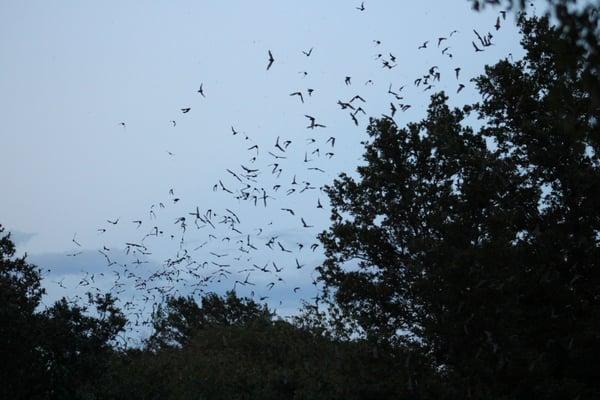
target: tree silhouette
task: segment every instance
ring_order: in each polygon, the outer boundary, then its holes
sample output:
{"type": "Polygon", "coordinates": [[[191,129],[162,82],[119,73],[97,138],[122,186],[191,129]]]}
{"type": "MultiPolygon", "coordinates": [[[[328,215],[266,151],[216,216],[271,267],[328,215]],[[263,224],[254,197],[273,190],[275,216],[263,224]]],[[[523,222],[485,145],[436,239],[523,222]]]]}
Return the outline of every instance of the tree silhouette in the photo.
{"type": "Polygon", "coordinates": [[[38,339],[37,346],[40,350],[42,362],[47,368],[45,379],[48,383],[48,390],[51,398],[85,398],[99,390],[96,386],[99,379],[107,373],[114,350],[113,343],[117,336],[123,329],[126,323],[125,317],[115,305],[115,299],[110,296],[90,295],[89,303],[93,306],[96,316],[89,316],[88,307],[69,303],[66,299],[62,298],[51,307],[41,313],[41,333],[38,339]]]}
{"type": "MultiPolygon", "coordinates": [[[[113,350],[112,343],[127,322],[110,295],[89,297],[96,316],[90,316],[86,307],[72,304],[63,298],[45,310],[38,310],[44,291],[42,287],[40,270],[26,261],[26,257],[15,258],[15,247],[8,234],[0,238],[0,360],[0,398],[15,399],[50,399],[83,398],[95,392],[95,383],[105,372],[113,350]]],[[[5,231],[0,225],[0,235],[5,231]]]]}
{"type": "MultiPolygon", "coordinates": [[[[554,49],[558,52],[562,52],[566,55],[572,52],[584,55],[586,61],[585,65],[579,67],[571,72],[579,74],[585,89],[590,95],[595,108],[600,106],[600,72],[599,68],[600,62],[600,33],[598,29],[600,3],[596,0],[546,0],[547,6],[545,14],[553,19],[556,29],[561,35],[563,40],[561,45],[568,45],[560,49],[554,49]]],[[[526,0],[469,0],[476,11],[489,6],[500,6],[525,11],[534,7],[534,3],[526,0]]]]}
{"type": "Polygon", "coordinates": [[[350,331],[379,342],[401,345],[407,342],[417,343],[430,358],[448,384],[448,398],[592,398],[600,395],[600,374],[593,366],[593,354],[600,354],[600,285],[600,153],[599,110],[587,83],[589,54],[570,47],[570,39],[543,18],[519,19],[526,56],[519,62],[500,61],[475,81],[484,100],[462,109],[449,109],[444,93],[433,95],[425,120],[400,128],[390,119],[372,120],[364,157],[366,164],[358,168],[359,179],[342,174],[329,189],[332,206],[332,227],[321,235],[327,259],[319,271],[332,317],[340,331],[350,331]],[[466,117],[476,114],[484,124],[478,131],[466,124],[466,117]]]}
{"type": "Polygon", "coordinates": [[[41,378],[45,372],[40,360],[40,356],[35,346],[38,335],[39,317],[35,312],[44,293],[41,283],[40,271],[26,262],[25,257],[15,258],[15,245],[10,239],[10,234],[3,235],[4,229],[0,224],[0,357],[3,361],[0,366],[0,398],[22,398],[31,397],[43,390],[43,382],[41,378]]]}
{"type": "Polygon", "coordinates": [[[247,326],[256,322],[270,323],[274,314],[264,305],[260,305],[248,298],[240,298],[231,290],[223,297],[213,293],[203,296],[199,305],[192,297],[174,297],[167,299],[165,305],[160,305],[153,316],[153,326],[155,331],[150,338],[148,343],[151,348],[156,348],[185,345],[190,340],[191,336],[199,330],[217,327],[240,326],[247,326]]]}
{"type": "MultiPolygon", "coordinates": [[[[102,387],[106,398],[140,398],[280,399],[284,398],[337,399],[406,398],[409,392],[406,385],[409,377],[401,368],[407,358],[404,351],[377,352],[370,344],[363,341],[335,341],[277,318],[265,307],[245,298],[238,298],[234,292],[229,292],[223,297],[213,293],[205,296],[197,303],[191,298],[171,298],[154,319],[158,329],[145,349],[133,350],[117,355],[102,387]]],[[[418,359],[412,359],[411,367],[426,369],[418,359]]]]}

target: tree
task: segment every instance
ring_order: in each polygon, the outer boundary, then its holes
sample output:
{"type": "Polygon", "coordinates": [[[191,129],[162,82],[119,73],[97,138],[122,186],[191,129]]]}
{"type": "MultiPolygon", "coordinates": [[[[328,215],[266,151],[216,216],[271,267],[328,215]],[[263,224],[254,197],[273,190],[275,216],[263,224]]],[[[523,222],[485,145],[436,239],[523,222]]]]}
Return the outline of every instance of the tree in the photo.
{"type": "MultiPolygon", "coordinates": [[[[94,308],[95,316],[89,315],[87,307],[69,303],[64,297],[46,310],[38,310],[44,291],[41,285],[41,274],[38,268],[28,263],[25,256],[16,259],[14,245],[8,234],[0,238],[0,360],[0,398],[21,399],[44,399],[85,398],[96,390],[95,383],[104,372],[113,350],[111,344],[118,333],[125,327],[126,320],[115,304],[115,299],[110,296],[90,296],[90,303],[94,308]]],[[[0,235],[5,231],[0,224],[0,235]]]]}
{"type": "Polygon", "coordinates": [[[39,327],[39,316],[35,312],[44,293],[40,283],[40,271],[26,262],[25,257],[15,258],[16,249],[10,238],[10,234],[3,235],[4,229],[0,224],[0,358],[2,362],[0,366],[0,398],[33,398],[35,394],[41,392],[42,379],[44,371],[39,352],[35,345],[39,327]]]}
{"type": "Polygon", "coordinates": [[[109,294],[89,296],[89,303],[94,309],[91,316],[87,306],[69,303],[64,297],[51,307],[41,313],[43,325],[37,345],[41,351],[43,364],[47,366],[46,378],[49,383],[49,398],[61,399],[66,398],[86,398],[99,390],[96,383],[107,373],[114,351],[113,344],[119,333],[124,329],[126,322],[125,317],[115,304],[116,300],[109,294]]]}
{"type": "Polygon", "coordinates": [[[425,120],[400,128],[390,119],[372,120],[364,157],[367,164],[359,167],[357,180],[343,173],[328,190],[332,205],[332,227],[321,235],[327,258],[319,272],[337,329],[396,346],[412,342],[428,355],[448,385],[447,398],[509,399],[514,398],[597,398],[600,394],[600,374],[593,364],[593,354],[600,354],[600,191],[600,111],[589,85],[590,53],[570,46],[571,38],[544,19],[520,17],[519,22],[527,55],[519,62],[500,61],[475,81],[484,100],[474,105],[450,110],[443,92],[433,96],[425,120]],[[466,116],[476,113],[484,125],[477,131],[466,124],[466,116]]]}
{"type": "MultiPolygon", "coordinates": [[[[579,75],[585,89],[590,95],[591,100],[595,107],[600,106],[600,44],[599,40],[600,34],[598,28],[600,4],[599,0],[546,0],[548,7],[546,14],[557,22],[555,27],[562,36],[564,44],[568,44],[568,51],[564,54],[568,54],[571,50],[577,53],[584,53],[587,61],[578,71],[572,71],[579,75]]],[[[516,8],[525,11],[528,6],[535,6],[531,1],[523,0],[468,0],[476,11],[490,5],[495,6],[504,5],[510,9],[516,8]]]]}
{"type": "Polygon", "coordinates": [[[190,339],[193,334],[200,330],[209,328],[235,326],[246,326],[256,322],[271,322],[273,315],[266,305],[260,305],[248,298],[240,298],[232,291],[228,291],[224,298],[212,292],[202,298],[200,305],[191,297],[176,297],[168,298],[165,305],[160,305],[153,316],[153,326],[155,331],[150,338],[148,343],[151,348],[156,348],[185,345],[190,339]]]}
{"type": "MultiPolygon", "coordinates": [[[[409,375],[404,368],[405,358],[391,352],[377,352],[367,343],[359,341],[335,341],[298,328],[282,320],[275,320],[270,323],[251,323],[247,325],[215,325],[196,330],[181,347],[162,347],[153,351],[133,350],[115,360],[106,381],[101,386],[105,388],[104,398],[148,399],[153,398],[194,399],[202,398],[211,399],[364,399],[411,398],[407,386],[409,375]]],[[[432,386],[429,390],[435,393],[436,387],[432,386]]],[[[411,366],[419,364],[413,360],[411,366]]]]}

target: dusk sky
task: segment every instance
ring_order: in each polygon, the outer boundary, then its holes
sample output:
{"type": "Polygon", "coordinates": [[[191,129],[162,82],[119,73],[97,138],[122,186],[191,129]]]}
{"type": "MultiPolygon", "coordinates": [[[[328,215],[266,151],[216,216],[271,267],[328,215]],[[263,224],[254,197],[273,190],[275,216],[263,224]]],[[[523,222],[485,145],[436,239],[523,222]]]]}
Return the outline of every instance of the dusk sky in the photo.
{"type": "MultiPolygon", "coordinates": [[[[86,291],[80,279],[97,273],[94,284],[103,291],[113,287],[116,274],[98,251],[106,247],[111,258],[142,278],[164,269],[190,268],[167,263],[183,256],[201,266],[196,273],[207,277],[223,264],[232,273],[226,278],[206,282],[204,291],[231,289],[237,279],[240,294],[262,297],[283,314],[290,314],[315,293],[311,284],[314,267],[322,260],[321,246],[311,251],[317,234],[329,226],[327,196],[320,189],[343,171],[353,175],[360,160],[369,118],[391,115],[390,101],[398,108],[394,118],[399,126],[423,118],[431,93],[445,90],[454,106],[479,100],[470,79],[483,72],[483,67],[509,55],[520,57],[519,37],[511,13],[496,31],[497,8],[475,13],[465,0],[400,1],[364,1],[365,11],[359,11],[360,1],[120,1],[0,1],[0,181],[0,222],[12,233],[20,251],[45,270],[49,300],[86,291]],[[441,79],[429,90],[413,83],[438,65],[441,79]],[[356,94],[365,99],[351,102],[366,111],[356,115],[359,125],[336,102],[349,102],[356,94]],[[476,54],[471,41],[479,42],[473,28],[483,35],[492,32],[492,45],[476,54]],[[213,228],[192,216],[197,206],[201,216],[211,209],[213,228]],[[143,243],[146,252],[125,254],[127,243],[143,243]],[[220,223],[225,215],[233,218],[228,209],[240,219],[232,224],[220,223]],[[306,129],[311,123],[306,114],[327,127],[306,129]],[[252,186],[248,200],[241,199],[245,184],[252,186]],[[252,176],[240,182],[228,171],[252,176]],[[276,60],[267,72],[269,49],[276,60]],[[186,216],[186,231],[175,221],[186,216]],[[146,237],[156,226],[163,234],[146,237]],[[258,271],[253,265],[269,267],[269,273],[258,271]],[[280,144],[291,141],[283,152],[274,146],[280,144]],[[267,208],[263,206],[262,193],[268,193],[267,208]],[[389,84],[402,100],[388,93],[389,84]],[[402,103],[412,105],[406,112],[400,110],[402,103]],[[304,101],[290,93],[301,91],[304,101]],[[259,171],[246,173],[241,166],[259,171]],[[447,37],[438,48],[438,37],[447,37]],[[458,95],[459,83],[466,86],[458,95]],[[269,152],[285,158],[276,160],[269,152]],[[198,93],[201,84],[205,97],[198,93]]],[[[182,270],[174,290],[181,294],[192,293],[192,276],[182,270]]],[[[141,298],[134,279],[125,282],[121,298],[141,298]]]]}

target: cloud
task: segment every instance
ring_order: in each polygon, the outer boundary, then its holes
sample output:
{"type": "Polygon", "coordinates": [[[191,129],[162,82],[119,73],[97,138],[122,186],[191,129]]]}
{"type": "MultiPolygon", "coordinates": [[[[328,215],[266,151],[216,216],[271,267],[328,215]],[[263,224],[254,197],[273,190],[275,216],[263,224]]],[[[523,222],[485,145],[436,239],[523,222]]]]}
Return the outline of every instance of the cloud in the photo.
{"type": "Polygon", "coordinates": [[[22,245],[26,244],[28,242],[34,237],[38,234],[37,233],[21,232],[23,231],[15,230],[10,230],[10,232],[7,228],[7,230],[10,234],[10,238],[17,248],[18,248],[22,245]]]}
{"type": "MultiPolygon", "coordinates": [[[[69,252],[53,252],[33,254],[28,254],[28,262],[38,266],[44,270],[46,276],[56,276],[91,273],[108,272],[112,269],[108,266],[108,259],[100,251],[87,249],[80,251],[76,250],[69,252]]],[[[111,262],[115,262],[122,267],[133,264],[137,260],[141,261],[149,268],[156,269],[159,263],[139,254],[134,254],[126,255],[124,250],[114,248],[109,251],[103,251],[109,258],[111,262]]],[[[112,270],[118,267],[113,266],[112,270]]]]}
{"type": "Polygon", "coordinates": [[[76,274],[88,272],[92,273],[106,270],[106,262],[103,256],[96,251],[86,250],[75,256],[71,256],[68,254],[76,254],[67,252],[55,253],[50,253],[32,254],[28,255],[28,261],[47,271],[46,276],[59,276],[71,274],[76,274]]]}
{"type": "MultiPolygon", "coordinates": [[[[236,267],[230,267],[232,275],[224,279],[215,278],[201,285],[198,280],[211,275],[217,268],[209,265],[205,267],[191,266],[201,276],[194,276],[188,272],[188,268],[184,263],[170,266],[139,254],[126,254],[123,249],[113,248],[105,253],[110,259],[118,264],[107,266],[107,258],[97,250],[85,249],[75,253],[63,252],[40,253],[28,255],[28,261],[42,269],[43,285],[47,291],[45,301],[47,305],[64,296],[71,298],[86,298],[85,292],[100,293],[112,292],[119,299],[121,306],[130,301],[136,304],[135,309],[140,310],[147,306],[141,301],[148,296],[155,301],[161,301],[157,288],[164,287],[173,287],[174,291],[169,291],[168,295],[181,296],[191,295],[195,297],[211,292],[222,294],[234,288],[236,279],[241,282],[247,279],[249,283],[245,285],[238,283],[236,288],[239,295],[252,297],[261,303],[266,303],[282,317],[297,314],[301,299],[308,300],[316,295],[316,288],[312,284],[312,269],[319,264],[320,256],[311,252],[306,252],[305,256],[301,257],[302,269],[297,269],[294,258],[290,257],[284,262],[277,262],[278,267],[284,270],[280,273],[275,273],[273,263],[268,263],[269,273],[260,272],[250,265],[243,272],[236,267]],[[144,262],[137,265],[135,261],[144,262]]],[[[127,313],[132,315],[132,310],[128,308],[127,313]]]]}

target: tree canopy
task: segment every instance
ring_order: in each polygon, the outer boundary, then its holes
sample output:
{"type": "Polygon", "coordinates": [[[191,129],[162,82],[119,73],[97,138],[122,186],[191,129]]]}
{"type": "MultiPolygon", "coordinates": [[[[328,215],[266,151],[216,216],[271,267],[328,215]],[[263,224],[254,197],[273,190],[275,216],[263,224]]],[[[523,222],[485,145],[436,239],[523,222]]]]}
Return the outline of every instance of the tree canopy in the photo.
{"type": "Polygon", "coordinates": [[[224,298],[214,293],[210,293],[203,297],[199,305],[193,297],[174,297],[167,299],[165,305],[160,305],[153,317],[153,324],[154,332],[149,341],[150,347],[181,346],[187,344],[193,334],[200,330],[219,327],[229,327],[234,326],[245,327],[257,322],[270,323],[274,314],[265,306],[260,305],[250,299],[237,297],[236,292],[229,291],[224,298]]]}
{"type": "Polygon", "coordinates": [[[340,329],[355,327],[368,338],[392,343],[417,342],[454,386],[458,398],[560,398],[575,393],[587,398],[600,393],[598,373],[588,369],[594,355],[600,352],[599,298],[600,270],[600,206],[599,111],[584,78],[590,55],[569,47],[569,41],[547,18],[519,19],[526,56],[521,62],[500,61],[475,80],[484,100],[461,109],[450,109],[443,92],[433,96],[425,119],[402,128],[389,119],[373,120],[368,130],[370,138],[356,179],[344,174],[328,189],[333,207],[331,228],[322,234],[327,259],[320,271],[333,318],[340,329]],[[484,125],[477,130],[467,125],[466,118],[475,115],[484,125]]]}
{"type": "MultiPolygon", "coordinates": [[[[41,272],[37,267],[28,263],[25,256],[16,259],[14,245],[8,233],[0,238],[0,355],[2,361],[0,368],[0,397],[18,399],[49,399],[82,398],[87,393],[93,392],[93,383],[104,374],[113,351],[114,340],[124,327],[126,320],[110,295],[100,295],[90,296],[89,303],[96,316],[90,315],[87,306],[74,304],[63,298],[44,310],[39,310],[44,290],[41,286],[41,272]]],[[[0,227],[0,235],[4,234],[4,228],[0,227]]]]}

